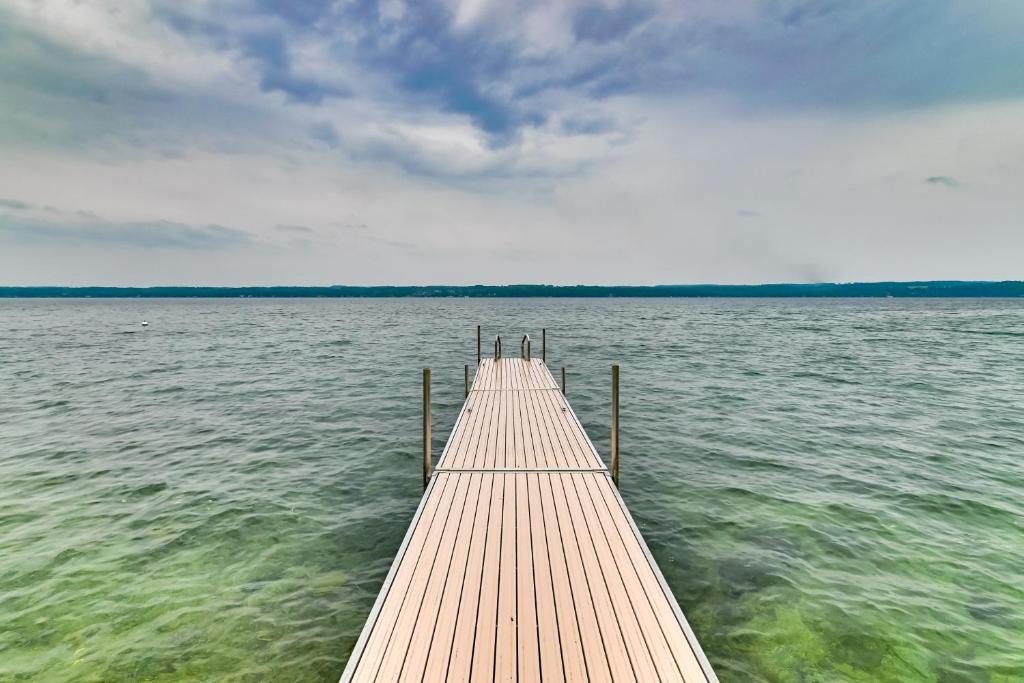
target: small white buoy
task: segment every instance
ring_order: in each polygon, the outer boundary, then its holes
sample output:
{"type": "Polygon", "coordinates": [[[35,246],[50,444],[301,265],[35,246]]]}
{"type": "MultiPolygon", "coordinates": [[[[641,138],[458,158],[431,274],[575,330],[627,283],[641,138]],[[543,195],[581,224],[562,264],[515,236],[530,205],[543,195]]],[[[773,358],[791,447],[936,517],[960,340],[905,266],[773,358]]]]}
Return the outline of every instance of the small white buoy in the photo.
{"type": "Polygon", "coordinates": [[[142,321],[140,325],[144,327],[149,325],[148,321],[142,321]]]}

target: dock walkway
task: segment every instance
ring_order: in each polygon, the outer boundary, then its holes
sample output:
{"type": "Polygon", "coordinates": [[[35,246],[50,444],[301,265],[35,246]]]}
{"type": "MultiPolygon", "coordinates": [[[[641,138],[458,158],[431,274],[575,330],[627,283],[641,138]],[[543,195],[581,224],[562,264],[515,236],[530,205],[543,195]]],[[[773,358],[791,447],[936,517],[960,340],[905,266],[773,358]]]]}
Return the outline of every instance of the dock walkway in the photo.
{"type": "Polygon", "coordinates": [[[483,359],[453,431],[341,679],[342,683],[373,681],[671,681],[718,683],[712,670],[597,453],[544,363],[538,359],[483,359]]]}

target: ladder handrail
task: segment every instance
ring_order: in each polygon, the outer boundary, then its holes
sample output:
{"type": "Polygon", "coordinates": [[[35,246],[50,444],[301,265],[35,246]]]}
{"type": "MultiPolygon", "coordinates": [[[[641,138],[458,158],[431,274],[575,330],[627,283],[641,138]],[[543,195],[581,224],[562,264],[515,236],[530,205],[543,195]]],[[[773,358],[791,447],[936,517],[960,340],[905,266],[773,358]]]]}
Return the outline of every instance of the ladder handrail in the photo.
{"type": "Polygon", "coordinates": [[[527,361],[531,360],[531,340],[529,334],[525,334],[521,342],[521,357],[527,361]]]}
{"type": "Polygon", "coordinates": [[[500,335],[496,335],[495,338],[494,345],[495,349],[494,354],[494,360],[501,360],[501,340],[500,335]]]}

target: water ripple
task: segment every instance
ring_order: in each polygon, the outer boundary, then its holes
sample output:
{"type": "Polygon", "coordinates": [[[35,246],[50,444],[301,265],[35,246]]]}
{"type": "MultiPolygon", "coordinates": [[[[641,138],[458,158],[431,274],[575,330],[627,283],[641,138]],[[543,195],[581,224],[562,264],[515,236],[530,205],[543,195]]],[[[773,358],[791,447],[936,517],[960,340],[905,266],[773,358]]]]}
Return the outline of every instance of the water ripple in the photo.
{"type": "Polygon", "coordinates": [[[0,680],[79,681],[336,681],[419,500],[419,369],[435,369],[435,452],[439,453],[462,400],[462,364],[475,358],[475,325],[511,336],[549,326],[549,365],[567,365],[570,399],[600,450],[607,452],[608,364],[622,363],[623,495],[724,682],[1024,681],[1024,366],[1024,303],[1012,301],[615,300],[448,300],[0,301],[0,608],[0,680]]]}

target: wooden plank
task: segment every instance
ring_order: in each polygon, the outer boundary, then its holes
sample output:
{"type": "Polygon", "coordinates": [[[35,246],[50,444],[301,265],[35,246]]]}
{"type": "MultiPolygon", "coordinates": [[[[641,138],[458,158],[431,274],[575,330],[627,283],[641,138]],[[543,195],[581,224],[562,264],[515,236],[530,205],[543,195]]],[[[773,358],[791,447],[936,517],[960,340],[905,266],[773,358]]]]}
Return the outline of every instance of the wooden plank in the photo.
{"type": "Polygon", "coordinates": [[[528,441],[529,445],[525,451],[525,466],[533,468],[544,467],[547,460],[543,442],[541,438],[541,427],[534,418],[534,407],[532,407],[531,394],[527,392],[519,393],[519,409],[522,415],[524,443],[528,441]]]}
{"type": "Polygon", "coordinates": [[[519,359],[518,367],[519,379],[519,385],[522,390],[534,390],[537,388],[533,385],[531,372],[532,364],[532,358],[529,362],[524,359],[519,359]]]}
{"type": "MultiPolygon", "coordinates": [[[[547,542],[549,566],[551,574],[553,601],[556,607],[556,619],[560,640],[561,657],[565,672],[566,680],[590,680],[590,674],[587,656],[583,647],[583,633],[578,613],[579,607],[573,596],[567,558],[562,542],[561,530],[554,512],[549,479],[543,475],[536,475],[538,479],[537,502],[540,508],[540,516],[543,521],[545,536],[547,542]]],[[[587,628],[588,640],[593,640],[592,629],[587,628]]]]}
{"type": "Polygon", "coordinates": [[[539,389],[558,389],[558,386],[542,361],[538,359],[533,359],[529,367],[530,372],[533,379],[534,388],[539,389]]]}
{"type": "Polygon", "coordinates": [[[515,509],[516,574],[517,654],[517,676],[520,681],[541,681],[539,629],[536,605],[536,585],[533,552],[533,540],[528,488],[530,483],[529,476],[515,475],[516,492],[515,509]]]}
{"type": "Polygon", "coordinates": [[[516,602],[518,577],[516,557],[516,483],[518,476],[511,474],[503,474],[502,515],[497,609],[496,616],[495,656],[494,681],[504,683],[516,680],[518,665],[518,628],[516,602]]]}
{"type": "Polygon", "coordinates": [[[495,392],[489,392],[487,398],[487,411],[484,416],[479,437],[463,461],[462,466],[467,468],[486,467],[488,462],[493,462],[497,446],[495,433],[498,417],[498,413],[496,409],[497,403],[500,398],[500,394],[495,392]]]}
{"type": "Polygon", "coordinates": [[[446,494],[448,487],[453,485],[454,478],[450,475],[439,475],[440,486],[435,486],[432,492],[436,494],[428,498],[423,512],[411,538],[410,543],[397,566],[397,571],[390,586],[385,588],[387,592],[382,608],[374,621],[379,627],[372,630],[364,648],[357,658],[359,666],[356,680],[374,680],[385,649],[390,641],[396,623],[409,592],[409,586],[421,560],[426,563],[431,557],[429,550],[425,552],[426,542],[436,524],[444,524],[453,502],[453,497],[446,494]]]}
{"type": "Polygon", "coordinates": [[[511,401],[510,408],[512,412],[511,419],[514,425],[513,437],[515,442],[514,454],[510,461],[510,466],[520,469],[527,467],[527,454],[532,452],[532,444],[527,443],[527,435],[524,422],[522,415],[522,406],[523,392],[513,392],[511,396],[511,401]]]}
{"type": "Polygon", "coordinates": [[[493,439],[493,448],[484,462],[485,467],[493,468],[503,466],[505,453],[507,449],[507,443],[505,437],[505,429],[507,418],[507,412],[504,408],[507,401],[508,392],[500,392],[495,395],[496,403],[494,410],[492,433],[490,438],[493,439]]]}
{"type": "Polygon", "coordinates": [[[492,392],[472,392],[467,400],[467,412],[464,419],[459,421],[452,438],[453,444],[446,450],[438,464],[438,467],[466,467],[467,460],[472,458],[477,451],[481,433],[485,429],[490,415],[489,404],[493,397],[492,392]]]}
{"type": "MultiPolygon", "coordinates": [[[[474,500],[466,503],[473,506],[471,521],[460,527],[448,578],[444,586],[437,619],[432,628],[428,654],[422,669],[425,681],[444,681],[457,648],[462,658],[472,642],[472,633],[465,633],[470,620],[461,618],[464,602],[467,610],[474,609],[478,595],[479,577],[482,566],[482,552],[492,491],[493,475],[481,475],[478,479],[474,500]]],[[[408,666],[410,672],[416,672],[416,666],[408,666]]]]}
{"type": "Polygon", "coordinates": [[[415,626],[426,601],[430,610],[439,584],[443,587],[443,581],[439,579],[441,572],[446,572],[450,562],[454,541],[459,529],[470,479],[469,475],[455,474],[456,486],[452,498],[451,510],[442,529],[436,546],[432,545],[428,548],[434,551],[433,557],[426,557],[419,563],[408,588],[408,597],[394,622],[393,632],[382,657],[376,680],[387,681],[398,680],[415,633],[415,626]]]}
{"type": "Polygon", "coordinates": [[[607,512],[606,523],[618,530],[620,541],[630,556],[640,582],[650,602],[654,614],[665,635],[677,664],[685,681],[709,681],[710,677],[706,676],[698,655],[689,641],[673,608],[674,599],[660,583],[651,564],[643,550],[642,541],[636,534],[627,516],[628,512],[622,507],[610,481],[591,482],[590,488],[604,499],[607,512]]]}
{"type": "MultiPolygon", "coordinates": [[[[385,609],[377,620],[374,634],[391,632],[384,658],[365,652],[354,680],[492,680],[601,680],[707,681],[696,658],[626,518],[607,496],[612,490],[606,474],[436,474],[440,478],[462,477],[463,488],[437,488],[431,497],[453,501],[447,523],[430,525],[436,544],[427,538],[426,549],[437,548],[434,558],[418,562],[401,610],[385,609]]],[[[388,598],[401,597],[394,590],[388,598]]]]}
{"type": "Polygon", "coordinates": [[[601,632],[610,632],[621,637],[621,641],[613,636],[611,640],[615,643],[616,654],[609,649],[609,657],[614,661],[626,660],[630,666],[630,673],[639,681],[652,681],[662,679],[657,671],[645,636],[616,561],[617,557],[608,546],[606,538],[592,508],[584,505],[578,493],[578,488],[586,484],[580,480],[594,475],[570,474],[561,478],[570,518],[574,524],[582,555],[582,564],[586,569],[596,604],[600,605],[604,622],[601,632]]]}
{"type": "Polygon", "coordinates": [[[480,390],[482,386],[484,367],[484,361],[482,360],[473,370],[472,382],[470,388],[471,392],[480,390]]]}
{"type": "Polygon", "coordinates": [[[538,392],[533,395],[537,408],[538,419],[546,433],[550,451],[558,454],[557,461],[561,463],[561,467],[570,468],[590,467],[594,466],[585,455],[580,455],[571,440],[566,438],[564,432],[564,422],[562,416],[555,413],[547,392],[538,392]]]}
{"type": "Polygon", "coordinates": [[[495,643],[497,620],[497,610],[504,486],[504,480],[508,475],[496,475],[490,507],[486,547],[484,554],[474,636],[474,643],[471,658],[469,676],[453,678],[451,680],[491,680],[494,671],[495,643]]]}
{"type": "Polygon", "coordinates": [[[578,571],[574,583],[582,589],[577,591],[592,603],[595,623],[605,650],[612,679],[616,681],[637,681],[623,632],[613,606],[609,590],[603,574],[604,570],[593,547],[587,528],[587,524],[571,503],[572,495],[567,489],[572,486],[569,475],[555,477],[551,480],[557,514],[563,522],[563,534],[567,551],[574,554],[570,566],[578,571]]]}
{"type": "Polygon", "coordinates": [[[545,392],[538,394],[538,398],[545,407],[553,428],[553,432],[557,433],[559,446],[567,455],[571,453],[575,463],[579,467],[599,467],[603,464],[572,414],[564,397],[558,392],[545,392]]]}
{"type": "Polygon", "coordinates": [[[479,404],[486,399],[487,394],[483,393],[471,392],[466,400],[455,428],[449,438],[438,464],[439,468],[449,465],[454,462],[458,462],[460,449],[468,446],[468,437],[481,413],[479,404]]]}
{"type": "Polygon", "coordinates": [[[503,400],[503,410],[505,417],[504,427],[505,447],[502,460],[502,467],[516,467],[516,460],[522,453],[523,445],[516,435],[517,429],[519,425],[515,408],[515,397],[518,392],[502,392],[503,400]]]}
{"type": "Polygon", "coordinates": [[[561,492],[561,484],[555,474],[543,477],[541,484],[541,498],[544,517],[550,522],[549,538],[557,538],[561,561],[559,576],[555,584],[556,598],[560,604],[573,603],[580,639],[580,648],[590,680],[600,680],[612,674],[592,597],[586,579],[585,571],[580,562],[580,557],[573,529],[564,509],[560,510],[559,499],[561,492]]]}
{"type": "MultiPolygon", "coordinates": [[[[398,676],[426,671],[426,661],[435,642],[439,641],[442,648],[447,649],[444,644],[445,634],[450,633],[457,611],[457,596],[461,594],[461,587],[465,569],[465,559],[468,555],[469,543],[473,530],[482,478],[463,476],[467,483],[467,493],[452,534],[443,536],[437,550],[435,566],[425,587],[419,612],[410,631],[411,637],[398,676]],[[446,538],[452,538],[451,553],[447,554],[446,538]]],[[[386,667],[382,666],[380,677],[388,675],[386,667]]]]}
{"type": "Polygon", "coordinates": [[[536,392],[528,392],[525,397],[529,418],[540,447],[537,451],[537,467],[566,468],[573,466],[559,447],[553,440],[544,418],[545,411],[536,392]]]}
{"type": "MultiPolygon", "coordinates": [[[[526,457],[525,443],[527,439],[538,441],[544,432],[546,440],[544,448],[535,449],[532,462],[524,466],[591,469],[604,467],[557,391],[518,389],[472,391],[462,415],[438,464],[438,469],[456,469],[522,467],[526,457]]],[[[516,359],[500,361],[511,366],[516,359]]]]}
{"type": "Polygon", "coordinates": [[[518,390],[556,390],[560,387],[540,359],[534,358],[529,361],[512,357],[498,360],[484,359],[478,369],[476,378],[471,389],[475,391],[518,390]]]}
{"type": "MultiPolygon", "coordinates": [[[[574,477],[576,489],[582,508],[582,514],[590,523],[597,545],[602,547],[605,566],[614,567],[615,578],[612,593],[626,597],[633,616],[626,615],[627,629],[643,635],[644,643],[657,670],[657,678],[663,681],[678,680],[682,678],[682,669],[677,661],[666,636],[666,625],[670,633],[674,631],[675,620],[669,606],[659,612],[647,592],[641,572],[647,572],[646,561],[642,553],[632,554],[623,538],[598,488],[609,483],[594,477],[574,477]]],[[[654,680],[650,671],[643,675],[644,680],[654,680]]]]}
{"type": "Polygon", "coordinates": [[[539,654],[543,680],[573,683],[587,679],[581,650],[578,646],[579,638],[573,604],[558,604],[554,591],[551,552],[552,541],[548,537],[540,496],[540,482],[542,475],[530,474],[525,476],[530,526],[532,557],[534,566],[534,596],[537,621],[539,654]],[[559,626],[560,612],[568,626],[568,631],[563,635],[559,626]]]}
{"type": "Polygon", "coordinates": [[[486,390],[489,386],[489,379],[493,364],[491,359],[486,358],[481,360],[481,362],[478,366],[476,376],[472,390],[477,391],[486,390]]]}
{"type": "Polygon", "coordinates": [[[613,681],[718,683],[591,443],[542,362],[509,358],[496,362],[484,358],[431,483],[344,674],[343,681],[613,681]]]}
{"type": "Polygon", "coordinates": [[[468,680],[475,650],[477,619],[484,577],[484,571],[490,526],[490,515],[494,508],[496,475],[490,474],[481,474],[482,491],[486,493],[486,499],[482,492],[478,507],[478,515],[474,523],[474,531],[455,625],[452,637],[451,653],[447,669],[430,669],[426,672],[431,680],[441,680],[462,681],[468,680]]]}
{"type": "Polygon", "coordinates": [[[578,426],[559,392],[544,391],[535,393],[535,399],[539,406],[539,413],[548,431],[553,449],[562,454],[566,467],[584,469],[602,468],[603,464],[578,426]]]}

